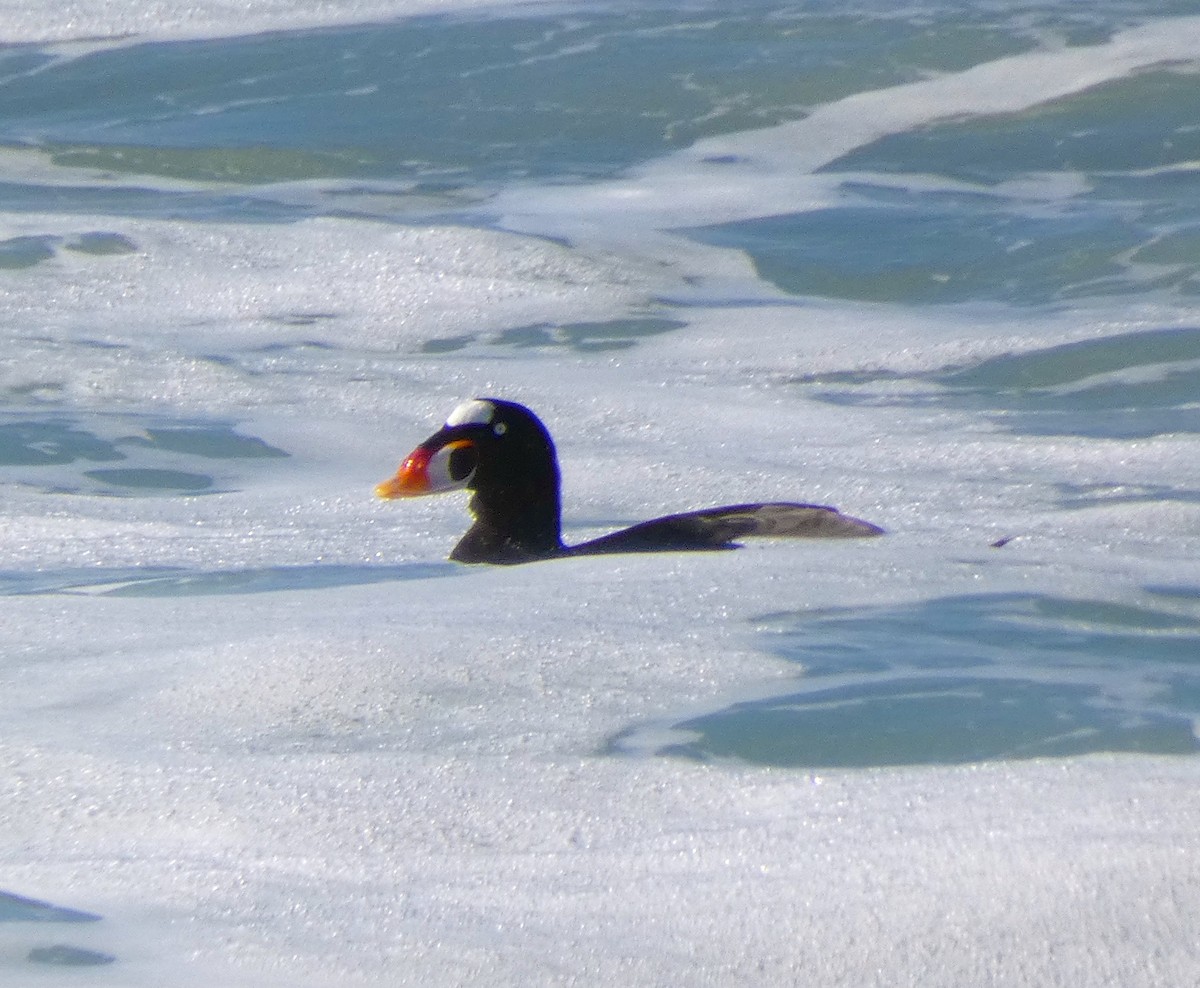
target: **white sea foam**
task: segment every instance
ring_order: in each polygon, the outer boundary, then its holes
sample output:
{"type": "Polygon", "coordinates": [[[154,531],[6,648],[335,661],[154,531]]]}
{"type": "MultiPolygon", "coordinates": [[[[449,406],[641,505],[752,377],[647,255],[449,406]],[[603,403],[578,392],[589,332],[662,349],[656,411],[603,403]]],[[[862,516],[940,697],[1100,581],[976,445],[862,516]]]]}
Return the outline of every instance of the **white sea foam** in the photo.
{"type": "Polygon", "coordinates": [[[304,338],[321,338],[320,315],[338,317],[338,346],[395,352],[444,335],[545,321],[554,316],[578,319],[598,318],[643,297],[656,284],[645,278],[639,286],[635,269],[611,259],[598,261],[547,243],[498,232],[463,228],[403,227],[367,221],[316,219],[287,225],[183,224],[74,215],[8,217],[5,232],[9,237],[43,235],[69,241],[91,230],[117,230],[136,249],[117,257],[62,251],[54,262],[29,272],[21,292],[4,300],[11,321],[27,321],[36,313],[40,327],[59,325],[77,333],[102,334],[112,342],[142,338],[223,349],[255,346],[288,336],[279,323],[314,315],[316,324],[304,327],[304,338]]]}
{"type": "MultiPolygon", "coordinates": [[[[218,0],[183,3],[91,2],[79,0],[38,7],[9,0],[0,0],[0,18],[6,43],[57,44],[65,54],[120,42],[196,40],[286,30],[296,30],[391,21],[403,17],[514,9],[514,5],[504,0],[322,0],[318,3],[297,4],[292,0],[255,0],[250,4],[218,0]]],[[[561,6],[561,0],[523,0],[515,9],[531,10],[561,6]]]]}
{"type": "MultiPolygon", "coordinates": [[[[30,947],[61,941],[115,954],[117,963],[80,973],[90,985],[840,984],[1161,985],[1194,982],[1200,863],[1191,850],[1200,810],[1195,759],[1111,756],[925,768],[798,771],[647,757],[681,719],[801,681],[803,669],[767,653],[756,631],[762,616],[1013,592],[1134,603],[1153,585],[1200,587],[1200,509],[1186,499],[1127,499],[1064,511],[1056,487],[1200,490],[1194,435],[1165,433],[1136,443],[1013,435],[968,409],[912,401],[843,405],[807,400],[793,388],[802,374],[885,370],[902,397],[915,375],[971,357],[1183,320],[1182,312],[1109,308],[1098,327],[1089,313],[929,312],[789,301],[763,285],[742,256],[660,240],[669,267],[601,249],[680,221],[756,215],[771,188],[792,208],[828,200],[833,187],[804,173],[845,145],[828,140],[775,185],[711,183],[724,167],[681,154],[571,201],[539,188],[503,199],[531,230],[578,233],[590,253],[503,233],[326,219],[281,226],[172,224],[112,217],[7,215],[8,234],[63,237],[116,228],[137,250],[113,257],[64,252],[21,275],[23,291],[4,294],[0,389],[26,416],[64,416],[111,440],[145,429],[146,419],[227,421],[293,454],[262,469],[232,464],[222,492],[202,497],[114,497],[56,489],[35,470],[6,475],[0,566],[63,592],[1,597],[0,859],[3,888],[103,915],[89,926],[0,924],[0,980],[12,985],[60,983],[62,971],[27,964],[30,947]],[[753,547],[734,554],[582,559],[494,571],[439,564],[466,523],[462,499],[378,504],[370,490],[465,397],[493,393],[535,404],[559,442],[572,539],[662,511],[777,496],[833,503],[890,528],[886,540],[753,547]],[[754,304],[687,310],[688,336],[640,340],[636,351],[570,352],[552,362],[495,338],[506,327],[653,312],[656,296],[697,290],[681,276],[698,273],[754,304]],[[673,215],[655,175],[702,192],[673,215]],[[253,576],[323,588],[232,592],[253,576]],[[420,348],[431,341],[462,346],[431,361],[420,348]],[[368,570],[387,570],[387,582],[355,586],[368,570]]],[[[78,11],[76,27],[19,21],[28,38],[214,29],[235,14],[214,3],[149,24],[151,8],[78,11]]],[[[855,142],[949,112],[995,112],[979,95],[918,106],[951,83],[830,108],[863,121],[855,142]]],[[[1056,52],[1037,63],[1045,97],[1154,61],[1135,45],[1149,28],[1087,53],[1056,52]],[[1105,77],[1079,61],[1113,56],[1105,77]]],[[[722,145],[735,157],[779,168],[805,122],[722,145]]],[[[1157,37],[1197,49],[1190,19],[1157,37]]],[[[310,14],[282,9],[279,25],[300,26],[310,14]]],[[[989,80],[1019,78],[1031,65],[1016,62],[989,80]]]]}
{"type": "MultiPolygon", "coordinates": [[[[91,985],[187,984],[718,983],[1080,983],[1095,974],[1130,986],[1185,982],[1195,963],[1183,945],[1200,897],[1188,833],[1198,814],[1194,762],[1113,757],[958,768],[798,772],[597,755],[612,735],[639,725],[622,750],[652,749],[665,723],[785,684],[799,669],[762,653],[750,630],[760,614],[1015,591],[1135,601],[1145,585],[1200,581],[1194,548],[1198,510],[1185,503],[1118,504],[1070,514],[1053,508],[1052,482],[1200,485],[1192,442],[1168,436],[1134,445],[1034,442],[977,429],[969,412],[849,408],[786,399],[779,382],[794,370],[849,367],[870,312],[762,307],[697,314],[692,342],[643,341],[636,360],[592,355],[554,364],[478,338],[457,359],[425,364],[410,348],[425,337],[538,316],[592,315],[644,299],[654,282],[636,273],[610,279],[557,249],[472,231],[407,233],[353,221],[314,221],[279,230],[226,225],[194,229],[121,221],[142,253],[45,265],[39,301],[9,316],[28,329],[6,381],[38,371],[73,412],[146,413],[225,416],[295,455],[209,498],[50,497],[34,485],[5,497],[4,569],[79,570],[65,595],[0,599],[6,646],[3,743],[4,887],[104,915],[102,924],[54,931],[53,939],[116,954],[120,963],[88,973],[91,985]],[[502,571],[469,570],[324,590],[121,599],[104,595],[147,576],[125,567],[178,566],[211,582],[258,567],[428,563],[442,558],[466,523],[461,500],[376,504],[369,490],[463,398],[485,392],[529,400],[558,429],[571,538],[665,510],[769,496],[833,502],[893,530],[876,543],[755,547],[733,555],[583,560],[502,571]],[[332,349],[253,359],[255,348],[316,338],[332,349]],[[422,279],[414,256],[433,251],[446,278],[422,279]],[[591,289],[537,273],[568,264],[591,289]],[[1011,533],[1020,538],[1000,554],[986,544],[1011,533]],[[282,319],[331,309],[327,322],[282,319]]],[[[6,982],[37,984],[23,958],[42,932],[16,924],[0,932],[6,982]]],[[[914,318],[874,355],[885,362],[940,331],[914,318]]]]}
{"type": "MultiPolygon", "coordinates": [[[[225,984],[522,984],[753,980],[769,983],[892,983],[916,979],[949,986],[987,975],[997,983],[1075,984],[1096,972],[1134,986],[1184,981],[1193,967],[1180,938],[1200,900],[1188,825],[1197,810],[1191,761],[1110,758],[955,768],[803,773],[596,756],[608,733],[661,712],[660,699],[697,707],[791,673],[750,648],[742,630],[747,611],[845,602],[907,592],[949,561],[881,541],[849,555],[806,546],[705,558],[585,561],[334,591],[153,601],[63,598],[4,600],[11,680],[3,752],[8,837],[23,849],[5,860],[6,884],[106,916],[104,923],[53,935],[120,956],[120,965],[88,974],[93,985],[221,982],[225,984]]],[[[982,561],[953,567],[979,589],[1027,581],[1029,564],[999,575],[982,561]]],[[[38,938],[17,927],[2,934],[11,958],[38,938]]],[[[1068,580],[1071,564],[1040,558],[1068,580]]]]}

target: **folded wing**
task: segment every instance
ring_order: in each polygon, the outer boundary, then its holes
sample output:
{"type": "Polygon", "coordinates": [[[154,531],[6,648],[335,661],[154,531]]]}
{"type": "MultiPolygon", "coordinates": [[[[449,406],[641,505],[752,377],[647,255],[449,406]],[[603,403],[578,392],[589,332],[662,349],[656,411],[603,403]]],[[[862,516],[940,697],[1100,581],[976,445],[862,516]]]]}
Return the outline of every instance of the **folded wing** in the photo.
{"type": "Polygon", "coordinates": [[[738,540],[748,537],[802,538],[847,538],[883,535],[883,529],[825,506],[782,502],[725,506],[660,517],[570,548],[568,554],[597,554],[615,552],[647,552],[735,548],[738,540]]]}

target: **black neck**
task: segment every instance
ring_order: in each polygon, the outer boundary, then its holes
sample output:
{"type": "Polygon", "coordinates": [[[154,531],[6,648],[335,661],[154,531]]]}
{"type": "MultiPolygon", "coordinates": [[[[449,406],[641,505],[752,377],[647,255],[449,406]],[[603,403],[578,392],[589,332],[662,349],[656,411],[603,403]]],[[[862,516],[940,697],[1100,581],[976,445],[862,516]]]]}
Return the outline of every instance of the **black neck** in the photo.
{"type": "Polygon", "coordinates": [[[558,481],[556,469],[552,478],[526,478],[518,485],[489,490],[486,496],[477,491],[471,500],[470,509],[476,521],[451,554],[450,558],[463,562],[515,563],[551,557],[562,553],[558,481]]]}

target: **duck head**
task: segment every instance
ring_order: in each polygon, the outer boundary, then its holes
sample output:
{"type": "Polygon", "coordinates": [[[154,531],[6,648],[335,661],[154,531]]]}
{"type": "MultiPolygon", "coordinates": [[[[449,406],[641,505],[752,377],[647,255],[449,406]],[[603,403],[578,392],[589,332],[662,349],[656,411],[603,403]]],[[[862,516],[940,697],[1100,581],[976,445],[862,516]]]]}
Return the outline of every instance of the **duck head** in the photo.
{"type": "Polygon", "coordinates": [[[516,403],[493,398],[475,398],[454,408],[442,428],[416,447],[403,461],[395,476],[375,487],[377,496],[387,499],[421,496],[461,489],[473,492],[469,507],[476,521],[449,557],[462,562],[524,562],[561,554],[560,476],[556,451],[547,429],[530,410],[516,403]]]}

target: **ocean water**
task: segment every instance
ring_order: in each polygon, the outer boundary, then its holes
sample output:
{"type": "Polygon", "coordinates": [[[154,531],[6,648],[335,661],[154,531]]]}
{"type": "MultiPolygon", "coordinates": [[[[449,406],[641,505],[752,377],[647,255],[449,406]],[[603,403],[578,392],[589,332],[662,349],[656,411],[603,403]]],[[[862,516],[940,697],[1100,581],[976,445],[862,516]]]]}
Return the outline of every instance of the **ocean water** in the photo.
{"type": "Polygon", "coordinates": [[[0,5],[0,981],[7,985],[1185,985],[1200,982],[1200,856],[1200,18],[1187,2],[519,3],[202,3],[0,5]],[[568,542],[669,511],[774,498],[831,504],[886,527],[886,538],[838,543],[759,541],[731,553],[585,558],[494,570],[445,561],[468,519],[460,496],[383,504],[371,490],[464,397],[519,399],[540,412],[559,444],[568,542]]]}

